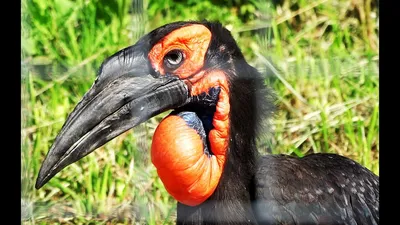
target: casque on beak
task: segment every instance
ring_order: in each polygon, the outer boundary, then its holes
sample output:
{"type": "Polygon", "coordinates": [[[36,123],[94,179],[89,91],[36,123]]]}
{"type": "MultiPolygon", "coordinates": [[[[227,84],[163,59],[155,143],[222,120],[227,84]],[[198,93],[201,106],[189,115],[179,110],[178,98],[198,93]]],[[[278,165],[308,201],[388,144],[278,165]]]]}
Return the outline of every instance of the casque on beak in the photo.
{"type": "Polygon", "coordinates": [[[156,115],[165,111],[182,106],[189,101],[189,90],[185,83],[176,76],[159,76],[151,67],[142,45],[138,43],[111,56],[101,67],[97,80],[70,114],[56,138],[41,167],[35,186],[38,190],[61,170],[67,166],[79,160],[122,133],[156,115]]]}

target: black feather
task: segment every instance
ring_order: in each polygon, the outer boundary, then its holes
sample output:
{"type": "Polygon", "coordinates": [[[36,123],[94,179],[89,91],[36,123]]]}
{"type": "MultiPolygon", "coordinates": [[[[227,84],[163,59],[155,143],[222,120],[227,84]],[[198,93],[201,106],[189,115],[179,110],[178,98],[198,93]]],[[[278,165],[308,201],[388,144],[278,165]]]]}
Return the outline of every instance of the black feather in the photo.
{"type": "Polygon", "coordinates": [[[302,158],[296,158],[284,155],[264,156],[259,161],[258,168],[254,178],[254,186],[253,207],[260,225],[261,224],[357,224],[379,224],[379,194],[378,177],[364,167],[352,160],[338,155],[321,153],[308,155],[302,158]]]}

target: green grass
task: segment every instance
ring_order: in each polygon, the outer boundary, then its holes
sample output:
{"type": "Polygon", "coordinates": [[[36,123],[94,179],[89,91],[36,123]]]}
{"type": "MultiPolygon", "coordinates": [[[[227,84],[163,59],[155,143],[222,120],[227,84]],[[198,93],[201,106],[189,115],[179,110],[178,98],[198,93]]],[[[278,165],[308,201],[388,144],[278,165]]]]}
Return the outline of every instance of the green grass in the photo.
{"type": "Polygon", "coordinates": [[[133,10],[136,14],[129,14],[129,1],[119,0],[111,5],[102,0],[84,1],[53,0],[49,1],[40,0],[30,1],[22,1],[22,48],[23,64],[21,88],[22,98],[21,159],[22,209],[24,213],[23,224],[140,224],[174,224],[176,213],[176,202],[165,190],[150,160],[150,147],[152,134],[162,116],[158,116],[118,137],[78,162],[66,168],[39,190],[34,189],[34,182],[46,154],[67,116],[91,85],[101,62],[109,55],[126,46],[133,44],[140,36],[154,28],[171,21],[203,18],[218,19],[230,29],[249,62],[267,75],[266,84],[273,89],[277,97],[278,110],[271,124],[273,133],[260,139],[259,148],[261,152],[283,153],[301,156],[311,152],[330,152],[348,156],[379,175],[379,82],[378,65],[376,8],[364,3],[351,4],[347,1],[283,1],[282,5],[275,6],[265,1],[233,1],[215,6],[208,1],[197,4],[192,1],[177,3],[173,1],[145,1],[143,6],[147,11],[133,10]],[[147,26],[137,26],[142,21],[147,26]]]}

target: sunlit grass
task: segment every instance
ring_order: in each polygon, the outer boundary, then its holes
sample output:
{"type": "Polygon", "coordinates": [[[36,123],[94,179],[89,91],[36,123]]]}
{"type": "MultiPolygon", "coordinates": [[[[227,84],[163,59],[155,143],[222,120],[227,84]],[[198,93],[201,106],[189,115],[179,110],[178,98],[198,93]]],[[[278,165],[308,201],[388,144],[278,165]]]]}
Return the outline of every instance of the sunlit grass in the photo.
{"type": "MultiPolygon", "coordinates": [[[[163,115],[156,117],[116,138],[86,157],[66,168],[39,190],[34,189],[34,182],[45,156],[67,116],[92,84],[101,62],[108,56],[120,49],[132,44],[144,31],[144,27],[132,23],[146,21],[140,13],[128,14],[129,1],[119,0],[112,6],[105,5],[103,0],[86,1],[80,0],[73,4],[66,0],[38,1],[23,1],[23,28],[22,90],[21,171],[23,224],[144,224],[174,224],[176,216],[176,202],[166,191],[150,161],[149,149],[153,132],[163,115]]],[[[252,1],[241,12],[253,15],[247,22],[239,20],[233,16],[220,19],[231,31],[249,62],[266,75],[266,84],[276,92],[278,110],[271,123],[273,133],[259,141],[260,152],[282,153],[300,156],[313,152],[330,152],[348,156],[379,175],[379,84],[377,42],[377,35],[371,35],[376,27],[376,22],[366,15],[359,21],[347,15],[363,8],[367,14],[369,9],[359,4],[349,5],[348,1],[338,1],[334,4],[323,1],[288,1],[274,9],[263,1],[252,1]]],[[[154,8],[148,11],[149,21],[146,31],[174,20],[177,8],[168,6],[170,10],[164,18],[158,9],[164,7],[153,1],[145,1],[154,8]]],[[[193,19],[192,12],[202,12],[209,7],[206,2],[198,5],[196,10],[179,14],[179,19],[193,19]]],[[[220,14],[209,17],[215,18],[234,12],[239,15],[241,9],[234,8],[230,11],[224,7],[220,14]]],[[[174,4],[171,0],[162,4],[174,4]]],[[[213,8],[210,13],[218,10],[213,8]]]]}
{"type": "MultiPolygon", "coordinates": [[[[267,83],[274,89],[277,94],[279,109],[272,123],[274,127],[273,153],[289,153],[302,156],[311,152],[329,152],[344,155],[359,162],[377,174],[379,174],[379,126],[378,122],[379,112],[379,98],[378,93],[379,85],[378,66],[376,61],[367,61],[363,60],[356,62],[350,59],[341,59],[333,58],[325,61],[303,60],[301,69],[296,66],[297,62],[289,60],[283,60],[277,64],[279,68],[287,68],[280,71],[270,71],[270,77],[267,83]],[[274,72],[285,76],[278,78],[274,72]]],[[[263,68],[274,67],[268,64],[263,68]]],[[[266,59],[261,56],[262,62],[266,59]]]]}

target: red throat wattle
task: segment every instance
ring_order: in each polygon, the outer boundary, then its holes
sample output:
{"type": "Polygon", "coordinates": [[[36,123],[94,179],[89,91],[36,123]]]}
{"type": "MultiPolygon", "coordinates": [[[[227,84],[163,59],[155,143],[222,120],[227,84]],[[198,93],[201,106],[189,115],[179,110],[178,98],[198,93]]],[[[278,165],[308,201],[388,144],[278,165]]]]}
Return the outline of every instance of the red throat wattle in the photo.
{"type": "Polygon", "coordinates": [[[209,147],[213,154],[209,155],[205,154],[202,138],[193,128],[189,127],[183,119],[176,115],[170,115],[163,119],[154,133],[151,151],[152,161],[156,168],[159,176],[168,192],[178,201],[186,205],[193,206],[201,204],[213,194],[220,180],[225,162],[229,139],[229,113],[230,109],[229,96],[229,87],[225,73],[221,71],[200,71],[204,64],[204,58],[211,39],[211,32],[203,25],[195,24],[178,29],[172,32],[155,45],[149,53],[149,57],[154,68],[162,74],[166,74],[163,65],[163,57],[170,51],[176,49],[183,51],[186,61],[173,72],[182,79],[187,79],[191,84],[191,95],[196,96],[208,91],[215,86],[221,89],[212,122],[213,126],[208,135],[210,145],[209,147]]]}
{"type": "Polygon", "coordinates": [[[195,130],[188,126],[184,120],[178,116],[174,115],[168,116],[161,121],[154,134],[153,139],[151,153],[153,163],[157,169],[158,174],[168,192],[178,201],[184,204],[191,206],[199,205],[212,195],[218,184],[224,167],[229,140],[229,113],[230,107],[228,93],[228,87],[225,76],[221,71],[214,74],[208,74],[194,85],[192,89],[192,94],[199,94],[212,87],[219,86],[221,90],[212,123],[214,128],[209,132],[208,136],[211,150],[213,154],[209,156],[204,153],[203,144],[201,137],[195,130]]]}

